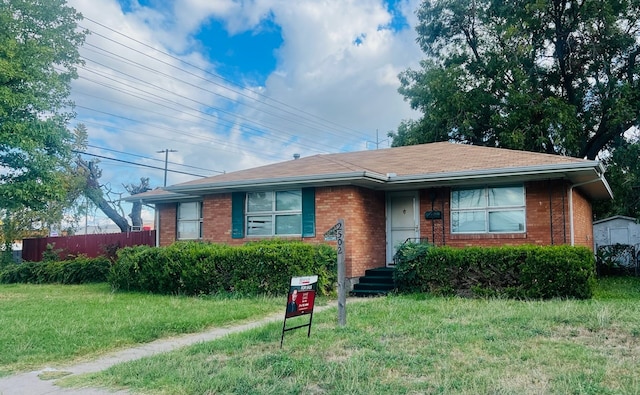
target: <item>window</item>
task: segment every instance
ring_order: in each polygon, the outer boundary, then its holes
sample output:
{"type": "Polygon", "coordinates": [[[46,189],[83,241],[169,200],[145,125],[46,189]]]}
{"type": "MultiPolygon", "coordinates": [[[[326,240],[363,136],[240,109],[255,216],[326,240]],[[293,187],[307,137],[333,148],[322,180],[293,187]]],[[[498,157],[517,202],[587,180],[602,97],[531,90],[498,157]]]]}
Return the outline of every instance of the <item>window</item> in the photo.
{"type": "Polygon", "coordinates": [[[451,233],[512,233],[525,231],[525,199],[523,186],[503,186],[501,187],[489,187],[469,189],[453,189],[451,195],[451,233]]]}
{"type": "Polygon", "coordinates": [[[246,200],[246,232],[247,236],[300,236],[302,233],[302,194],[301,190],[291,190],[289,191],[277,191],[257,192],[247,193],[246,200]]]}
{"type": "Polygon", "coordinates": [[[178,240],[187,240],[202,239],[202,202],[187,202],[187,203],[178,203],[178,218],[177,222],[178,240]]]}

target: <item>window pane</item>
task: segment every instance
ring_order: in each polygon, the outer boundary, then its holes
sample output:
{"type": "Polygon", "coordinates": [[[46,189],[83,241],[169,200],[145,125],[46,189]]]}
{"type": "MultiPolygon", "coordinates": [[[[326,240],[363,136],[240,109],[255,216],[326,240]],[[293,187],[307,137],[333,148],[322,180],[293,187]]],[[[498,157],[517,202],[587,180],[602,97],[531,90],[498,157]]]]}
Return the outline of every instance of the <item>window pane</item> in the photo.
{"type": "Polygon", "coordinates": [[[200,219],[199,208],[200,202],[190,202],[188,203],[180,203],[178,209],[178,219],[182,220],[183,219],[200,219]]]}
{"type": "Polygon", "coordinates": [[[453,232],[456,233],[485,232],[486,231],[485,220],[485,211],[464,211],[462,212],[453,213],[451,220],[451,224],[453,232]]]}
{"type": "Polygon", "coordinates": [[[485,219],[485,211],[469,211],[467,212],[456,212],[452,213],[452,233],[458,233],[486,232],[485,219]]]}
{"type": "Polygon", "coordinates": [[[272,235],[272,216],[248,216],[247,219],[247,235],[252,236],[267,236],[272,235]]]}
{"type": "Polygon", "coordinates": [[[301,234],[301,229],[302,223],[300,214],[295,215],[280,215],[276,216],[276,235],[297,235],[301,234]]]}
{"type": "Polygon", "coordinates": [[[452,193],[452,202],[451,200],[452,209],[485,207],[486,205],[484,197],[484,189],[468,189],[464,190],[454,190],[452,193]]]}
{"type": "Polygon", "coordinates": [[[201,235],[200,228],[200,221],[182,221],[178,223],[178,239],[199,239],[201,235]]]}
{"type": "Polygon", "coordinates": [[[516,206],[520,206],[524,205],[524,188],[521,186],[513,186],[509,187],[489,188],[489,206],[492,207],[516,206]]]}
{"type": "Polygon", "coordinates": [[[273,211],[273,196],[272,192],[259,192],[257,193],[247,193],[247,211],[250,212],[273,211]]]}
{"type": "Polygon", "coordinates": [[[301,189],[296,191],[282,191],[276,192],[276,211],[284,211],[301,210],[302,204],[301,189]]]}
{"type": "Polygon", "coordinates": [[[525,214],[524,210],[512,210],[510,211],[498,211],[489,213],[489,232],[524,232],[525,214]]]}

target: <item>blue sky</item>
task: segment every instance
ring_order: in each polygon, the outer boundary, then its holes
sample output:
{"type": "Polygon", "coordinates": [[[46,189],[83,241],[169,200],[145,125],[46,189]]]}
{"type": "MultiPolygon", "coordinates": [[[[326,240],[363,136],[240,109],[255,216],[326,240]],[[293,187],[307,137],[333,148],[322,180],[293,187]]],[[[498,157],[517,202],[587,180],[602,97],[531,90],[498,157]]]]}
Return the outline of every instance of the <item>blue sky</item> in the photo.
{"type": "Polygon", "coordinates": [[[235,81],[252,80],[256,84],[264,84],[268,75],[275,70],[277,64],[276,53],[277,48],[281,46],[283,41],[280,27],[269,18],[261,22],[259,31],[247,31],[232,35],[225,29],[224,22],[220,20],[212,20],[202,26],[194,38],[202,43],[204,54],[218,65],[217,72],[235,81]]]}
{"type": "Polygon", "coordinates": [[[162,186],[164,170],[164,156],[159,150],[170,149],[168,168],[183,173],[168,173],[168,185],[188,181],[200,175],[212,175],[292,159],[294,152],[303,156],[376,148],[376,130],[381,140],[404,119],[418,117],[398,93],[398,73],[410,67],[415,68],[422,56],[415,41],[415,12],[420,0],[180,0],[67,0],[86,17],[80,24],[91,32],[81,53],[85,61],[73,86],[72,97],[76,101],[77,123],[82,122],[89,128],[90,153],[151,166],[143,167],[102,159],[103,180],[115,189],[148,176],[153,187],[162,186]]]}

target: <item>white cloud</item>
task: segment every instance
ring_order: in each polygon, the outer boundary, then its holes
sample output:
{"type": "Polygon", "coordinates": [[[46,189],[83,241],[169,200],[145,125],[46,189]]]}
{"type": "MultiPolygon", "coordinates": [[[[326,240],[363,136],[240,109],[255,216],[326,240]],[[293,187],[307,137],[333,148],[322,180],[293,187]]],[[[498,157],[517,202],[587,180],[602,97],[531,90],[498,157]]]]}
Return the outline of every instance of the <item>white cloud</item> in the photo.
{"type": "MultiPolygon", "coordinates": [[[[408,67],[416,67],[421,56],[413,28],[397,31],[389,28],[393,18],[381,0],[258,0],[244,1],[222,0],[189,0],[167,3],[164,9],[136,6],[125,14],[116,0],[69,0],[69,4],[89,18],[80,24],[92,30],[82,51],[87,60],[86,69],[79,70],[81,78],[74,83],[73,97],[77,104],[78,120],[88,123],[90,144],[154,158],[144,163],[163,168],[164,155],[156,152],[166,148],[177,150],[169,155],[169,161],[214,170],[232,171],[292,158],[293,153],[305,155],[343,150],[364,149],[367,141],[374,141],[378,128],[381,140],[404,119],[417,116],[398,93],[397,74],[408,67]],[[193,38],[212,19],[222,23],[231,35],[249,31],[259,33],[266,18],[279,26],[284,43],[276,50],[277,64],[263,86],[240,87],[215,77],[220,60],[208,58],[205,44],[193,38]]],[[[114,185],[134,182],[143,176],[151,177],[152,186],[162,185],[163,171],[132,167],[105,161],[103,177],[114,185]]],[[[413,27],[418,0],[398,2],[402,13],[413,27]]],[[[169,174],[169,184],[191,180],[194,176],[169,174]]],[[[102,154],[136,161],[140,159],[104,152],[102,154]]],[[[200,174],[203,170],[180,168],[184,171],[200,174]]]]}

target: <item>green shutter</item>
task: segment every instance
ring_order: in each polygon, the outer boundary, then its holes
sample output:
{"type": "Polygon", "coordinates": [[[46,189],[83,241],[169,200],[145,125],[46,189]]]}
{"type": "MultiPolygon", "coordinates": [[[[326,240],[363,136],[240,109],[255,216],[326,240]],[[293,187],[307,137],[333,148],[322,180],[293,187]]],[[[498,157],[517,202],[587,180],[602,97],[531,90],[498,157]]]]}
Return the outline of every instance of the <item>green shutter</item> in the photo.
{"type": "Polygon", "coordinates": [[[302,188],[302,237],[315,237],[315,188],[302,188]]]}
{"type": "Polygon", "coordinates": [[[235,239],[244,238],[244,210],[245,192],[233,192],[232,195],[232,238],[235,239]]]}

